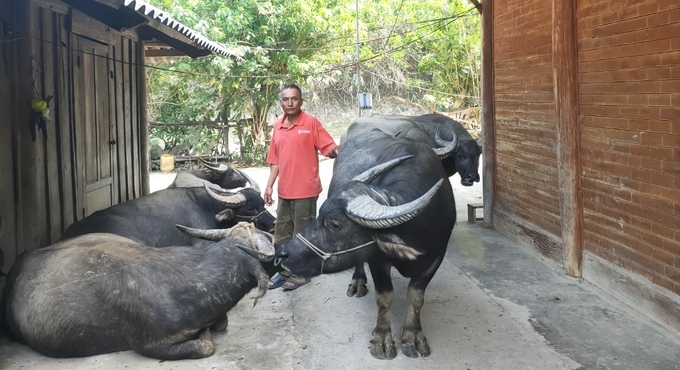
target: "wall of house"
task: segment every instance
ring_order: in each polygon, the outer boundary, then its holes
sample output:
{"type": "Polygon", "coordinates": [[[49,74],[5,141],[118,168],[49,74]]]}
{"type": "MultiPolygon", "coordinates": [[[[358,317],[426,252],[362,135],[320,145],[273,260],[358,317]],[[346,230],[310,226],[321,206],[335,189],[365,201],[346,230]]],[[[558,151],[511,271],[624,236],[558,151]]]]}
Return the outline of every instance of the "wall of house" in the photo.
{"type": "Polygon", "coordinates": [[[561,235],[559,197],[557,189],[556,132],[552,69],[552,6],[550,1],[536,0],[495,0],[493,4],[493,38],[495,126],[496,153],[495,184],[496,191],[494,225],[498,228],[512,234],[521,235],[544,254],[556,260],[562,260],[562,250],[558,241],[561,235]]]}
{"type": "Polygon", "coordinates": [[[584,204],[584,223],[583,242],[586,250],[646,279],[671,292],[680,295],[680,1],[672,0],[577,0],[577,27],[579,102],[581,134],[582,193],[584,204]]]}
{"type": "Polygon", "coordinates": [[[3,225],[0,235],[6,271],[20,253],[54,243],[70,224],[99,209],[142,195],[139,125],[137,67],[137,39],[135,35],[118,33],[59,1],[35,0],[0,0],[0,19],[11,24],[13,41],[0,44],[0,112],[0,196],[3,225]],[[35,117],[29,103],[35,96],[53,96],[50,106],[50,120],[43,131],[28,123],[35,117]],[[32,138],[31,126],[37,130],[32,138]]]}
{"type": "Polygon", "coordinates": [[[11,16],[11,10],[9,0],[0,0],[0,112],[4,112],[0,116],[0,269],[6,272],[13,263],[15,257],[13,253],[8,253],[9,249],[1,246],[12,246],[12,251],[16,243],[16,222],[15,207],[11,206],[15,201],[15,175],[13,145],[13,133],[12,126],[13,118],[12,99],[12,87],[11,80],[15,66],[12,58],[14,44],[8,41],[14,36],[10,33],[13,26],[11,16]]]}

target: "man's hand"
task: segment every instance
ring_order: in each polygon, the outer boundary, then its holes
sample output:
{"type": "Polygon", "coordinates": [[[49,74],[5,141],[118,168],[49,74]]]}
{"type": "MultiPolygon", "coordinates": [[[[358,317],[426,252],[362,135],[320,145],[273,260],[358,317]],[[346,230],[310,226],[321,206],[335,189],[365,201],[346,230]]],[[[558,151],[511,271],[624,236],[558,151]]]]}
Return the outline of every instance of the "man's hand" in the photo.
{"type": "Polygon", "coordinates": [[[271,206],[273,203],[272,195],[273,193],[273,188],[269,186],[268,186],[265,191],[264,196],[264,200],[266,205],[271,206]]]}
{"type": "Polygon", "coordinates": [[[329,158],[333,158],[337,157],[337,156],[339,152],[339,145],[337,145],[329,151],[329,155],[328,156],[329,158]]]}

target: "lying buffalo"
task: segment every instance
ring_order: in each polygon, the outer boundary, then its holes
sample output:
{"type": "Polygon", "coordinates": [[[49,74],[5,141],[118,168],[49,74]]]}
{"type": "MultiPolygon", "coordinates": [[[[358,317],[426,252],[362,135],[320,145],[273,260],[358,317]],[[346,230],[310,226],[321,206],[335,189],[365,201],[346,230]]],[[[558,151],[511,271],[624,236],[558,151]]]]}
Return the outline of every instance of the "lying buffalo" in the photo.
{"type": "Polygon", "coordinates": [[[225,190],[246,186],[249,182],[252,187],[258,188],[256,182],[245,173],[234,168],[230,165],[225,163],[215,164],[198,157],[205,168],[203,169],[182,171],[177,174],[173,182],[168,188],[185,187],[203,187],[205,184],[218,190],[227,189],[225,190]]]}
{"type": "Polygon", "coordinates": [[[264,207],[264,200],[255,188],[245,188],[235,192],[222,192],[214,190],[205,185],[203,187],[166,189],[101,210],[69,226],[60,239],[62,240],[90,233],[111,233],[131,239],[142,244],[157,247],[180,245],[205,244],[204,242],[190,237],[176,229],[173,225],[178,224],[201,229],[228,228],[241,221],[253,222],[258,229],[273,233],[275,219],[264,207]]]}
{"type": "Polygon", "coordinates": [[[370,352],[375,358],[390,359],[396,357],[396,347],[392,337],[389,313],[393,292],[390,271],[393,265],[403,276],[411,278],[407,294],[409,305],[401,336],[403,353],[409,357],[426,356],[431,353],[420,323],[420,314],[424,299],[425,289],[443,260],[449,238],[456,220],[456,210],[451,185],[438,158],[428,145],[387,134],[379,130],[372,130],[363,134],[347,137],[335,161],[333,177],[330,184],[327,198],[320,208],[319,215],[313,223],[294,238],[277,248],[277,255],[283,267],[294,274],[309,277],[324,273],[334,273],[368,262],[375,286],[378,311],[378,319],[370,343],[370,352]]]}
{"type": "Polygon", "coordinates": [[[471,186],[475,182],[479,182],[480,178],[478,171],[481,146],[461,124],[449,117],[439,114],[426,114],[418,116],[384,115],[372,115],[368,117],[361,117],[351,124],[343,135],[343,140],[352,135],[363,133],[376,128],[393,135],[407,138],[425,143],[432,147],[439,146],[446,146],[457,138],[458,146],[452,156],[440,156],[442,164],[449,177],[459,172],[462,186],[471,186]]]}
{"type": "Polygon", "coordinates": [[[268,276],[258,260],[272,260],[274,253],[272,237],[248,224],[238,224],[230,229],[222,231],[220,242],[206,246],[178,246],[163,248],[150,248],[118,235],[99,233],[85,235],[59,242],[49,247],[22,254],[10,272],[2,298],[2,308],[11,331],[19,340],[44,355],[55,357],[82,357],[132,349],[146,356],[167,360],[208,357],[214,353],[210,330],[223,331],[227,328],[227,312],[253,288],[259,287],[259,298],[267,291],[268,276]]]}

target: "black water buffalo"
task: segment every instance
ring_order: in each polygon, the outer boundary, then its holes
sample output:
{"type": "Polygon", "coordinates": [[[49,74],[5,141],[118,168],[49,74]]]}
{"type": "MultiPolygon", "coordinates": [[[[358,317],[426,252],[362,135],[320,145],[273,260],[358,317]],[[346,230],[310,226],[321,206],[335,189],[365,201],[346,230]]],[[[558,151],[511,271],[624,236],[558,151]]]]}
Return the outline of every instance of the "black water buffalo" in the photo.
{"type": "Polygon", "coordinates": [[[273,259],[274,249],[271,235],[256,229],[250,224],[242,223],[223,231],[220,242],[204,246],[176,246],[164,248],[151,248],[117,235],[101,233],[89,234],[59,242],[51,246],[22,254],[10,271],[1,302],[9,328],[19,341],[45,355],[55,357],[82,357],[132,349],[146,356],[167,360],[208,357],[215,351],[209,330],[224,331],[228,325],[227,312],[253,288],[259,287],[258,299],[266,293],[268,278],[260,262],[273,259]]]}
{"type": "Polygon", "coordinates": [[[426,143],[432,147],[446,145],[457,138],[458,145],[453,156],[440,156],[442,164],[449,177],[459,172],[462,186],[471,186],[475,182],[479,182],[480,178],[478,170],[481,151],[481,144],[471,136],[462,124],[449,117],[439,114],[427,114],[418,116],[384,115],[372,115],[368,117],[362,117],[350,125],[344,134],[343,138],[377,128],[390,134],[426,143]]]}
{"type": "Polygon", "coordinates": [[[198,157],[205,168],[203,169],[180,171],[168,188],[185,187],[203,187],[206,183],[210,186],[218,190],[223,190],[234,189],[240,187],[244,187],[248,182],[252,186],[258,189],[257,184],[249,177],[245,173],[234,168],[230,165],[225,163],[215,164],[198,157]]]}
{"type": "Polygon", "coordinates": [[[370,343],[370,353],[377,358],[395,358],[396,348],[392,337],[389,313],[393,293],[390,272],[392,265],[404,276],[411,278],[407,294],[409,306],[401,336],[403,353],[409,357],[426,356],[431,353],[420,323],[420,313],[424,300],[425,289],[443,260],[449,239],[456,220],[456,210],[451,185],[438,158],[428,145],[402,138],[398,138],[376,129],[363,134],[348,137],[335,160],[333,177],[330,184],[327,198],[320,208],[319,215],[311,225],[295,237],[277,248],[277,255],[283,267],[296,275],[307,276],[337,272],[368,262],[375,286],[378,309],[378,319],[370,343]]]}
{"type": "Polygon", "coordinates": [[[254,223],[259,229],[273,233],[275,219],[264,207],[264,200],[256,189],[248,187],[235,192],[222,192],[214,190],[205,185],[201,187],[166,189],[101,210],[69,226],[60,239],[62,240],[90,233],[110,233],[129,238],[141,244],[157,247],[180,245],[205,244],[205,242],[190,237],[176,229],[173,225],[178,224],[201,229],[228,228],[243,220],[254,223]]]}

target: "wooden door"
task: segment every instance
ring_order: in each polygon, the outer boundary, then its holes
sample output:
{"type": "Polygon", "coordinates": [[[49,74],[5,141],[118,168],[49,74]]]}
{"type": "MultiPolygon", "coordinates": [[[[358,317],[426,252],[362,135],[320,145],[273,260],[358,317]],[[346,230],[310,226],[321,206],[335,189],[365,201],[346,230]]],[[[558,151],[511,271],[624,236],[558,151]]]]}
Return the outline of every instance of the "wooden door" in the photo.
{"type": "Polygon", "coordinates": [[[111,65],[109,45],[88,39],[79,35],[74,35],[74,60],[73,64],[74,90],[74,109],[76,141],[76,157],[78,176],[82,191],[81,218],[89,215],[98,210],[109,207],[114,204],[115,195],[117,191],[113,175],[113,162],[115,146],[115,134],[112,134],[112,124],[116,121],[111,117],[110,102],[112,98],[110,86],[113,76],[111,65]]]}

